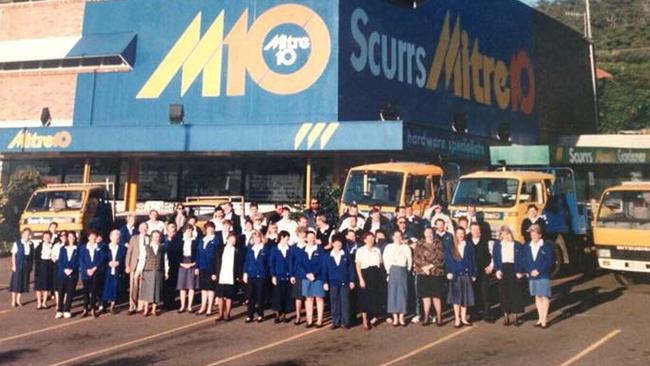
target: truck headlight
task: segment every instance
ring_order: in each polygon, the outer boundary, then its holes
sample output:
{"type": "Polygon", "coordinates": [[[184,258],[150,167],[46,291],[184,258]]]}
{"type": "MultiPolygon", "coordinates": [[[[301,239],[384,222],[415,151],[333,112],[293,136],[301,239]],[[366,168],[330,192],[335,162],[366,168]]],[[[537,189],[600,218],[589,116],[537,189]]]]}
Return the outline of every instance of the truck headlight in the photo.
{"type": "Polygon", "coordinates": [[[611,250],[609,249],[598,249],[598,257],[607,258],[611,258],[611,250]]]}

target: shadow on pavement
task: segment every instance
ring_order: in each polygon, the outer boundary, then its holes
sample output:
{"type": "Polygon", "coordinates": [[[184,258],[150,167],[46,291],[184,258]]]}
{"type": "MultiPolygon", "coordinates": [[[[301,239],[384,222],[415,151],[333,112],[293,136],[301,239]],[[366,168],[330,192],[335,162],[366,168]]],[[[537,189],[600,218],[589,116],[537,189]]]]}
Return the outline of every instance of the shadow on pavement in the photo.
{"type": "Polygon", "coordinates": [[[588,289],[572,292],[567,295],[560,296],[556,300],[552,301],[549,314],[553,314],[553,312],[562,309],[560,314],[551,319],[549,324],[553,325],[562,321],[569,319],[574,316],[585,312],[605,303],[615,300],[623,294],[624,288],[620,287],[610,291],[602,292],[600,287],[596,286],[588,289]]]}
{"type": "Polygon", "coordinates": [[[87,365],[100,366],[109,366],[118,365],[122,366],[133,365],[140,365],[151,364],[155,363],[161,360],[157,360],[151,356],[141,356],[139,357],[124,357],[111,359],[106,361],[98,362],[88,362],[83,364],[87,365]]]}
{"type": "Polygon", "coordinates": [[[27,354],[35,353],[38,351],[37,350],[30,348],[20,348],[22,349],[17,349],[5,352],[0,352],[0,364],[6,364],[4,363],[14,362],[18,360],[18,358],[27,354]]]}

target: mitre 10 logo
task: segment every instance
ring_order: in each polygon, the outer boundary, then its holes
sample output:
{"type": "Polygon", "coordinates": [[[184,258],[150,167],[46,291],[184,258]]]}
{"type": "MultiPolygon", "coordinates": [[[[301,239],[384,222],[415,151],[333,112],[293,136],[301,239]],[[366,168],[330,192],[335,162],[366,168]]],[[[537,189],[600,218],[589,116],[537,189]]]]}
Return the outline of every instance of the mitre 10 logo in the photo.
{"type": "Polygon", "coordinates": [[[328,65],[331,51],[331,41],[329,29],[321,17],[314,11],[306,6],[295,4],[283,4],[269,9],[258,16],[249,27],[249,11],[245,9],[228,33],[224,35],[225,11],[221,12],[201,37],[202,14],[199,12],[161,61],[137,94],[138,99],[158,99],[177,74],[181,72],[181,97],[187,92],[202,72],[202,87],[201,92],[203,97],[218,97],[222,95],[222,75],[226,75],[225,96],[242,96],[246,94],[246,77],[250,77],[254,84],[270,93],[278,95],[290,95],[299,93],[311,87],[320,77],[328,65]],[[223,72],[224,46],[227,47],[227,69],[223,72]]]}

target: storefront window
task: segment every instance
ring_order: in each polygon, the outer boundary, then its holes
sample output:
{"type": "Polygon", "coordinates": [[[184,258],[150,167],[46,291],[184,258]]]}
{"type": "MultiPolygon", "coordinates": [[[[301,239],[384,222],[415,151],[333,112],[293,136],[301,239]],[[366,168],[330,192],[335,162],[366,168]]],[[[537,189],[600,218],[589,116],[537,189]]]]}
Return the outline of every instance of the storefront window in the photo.
{"type": "Polygon", "coordinates": [[[174,160],[160,159],[162,160],[142,160],[140,167],[139,176],[138,199],[143,201],[152,200],[173,201],[177,199],[178,185],[178,162],[174,160]]]}
{"type": "Polygon", "coordinates": [[[199,159],[201,160],[183,161],[181,188],[181,198],[192,196],[224,196],[241,195],[242,183],[241,181],[242,177],[241,163],[232,159],[225,159],[221,162],[215,159],[199,159]]]}
{"type": "Polygon", "coordinates": [[[247,200],[259,202],[280,203],[292,203],[304,200],[304,192],[305,188],[304,171],[305,167],[303,159],[291,159],[287,157],[275,159],[259,159],[251,163],[246,175],[246,190],[245,195],[247,200]]]}

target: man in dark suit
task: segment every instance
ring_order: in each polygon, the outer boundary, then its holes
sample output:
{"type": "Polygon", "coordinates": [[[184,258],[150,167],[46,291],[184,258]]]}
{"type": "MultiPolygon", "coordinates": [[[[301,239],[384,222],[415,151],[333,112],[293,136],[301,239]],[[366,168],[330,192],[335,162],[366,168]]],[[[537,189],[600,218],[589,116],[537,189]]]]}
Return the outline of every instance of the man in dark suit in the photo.
{"type": "Polygon", "coordinates": [[[224,219],[231,221],[232,225],[233,231],[238,234],[238,235],[242,233],[241,218],[234,212],[232,202],[225,202],[222,206],[224,213],[224,219]]]}
{"type": "MultiPolygon", "coordinates": [[[[490,323],[494,322],[494,318],[490,315],[490,307],[489,303],[490,295],[490,277],[493,271],[492,258],[489,249],[489,237],[484,236],[481,230],[479,223],[475,222],[470,224],[470,234],[467,243],[474,246],[475,258],[477,274],[474,284],[474,292],[477,299],[475,310],[482,309],[482,316],[485,321],[490,323]]],[[[478,311],[474,311],[476,316],[478,311]]]]}

